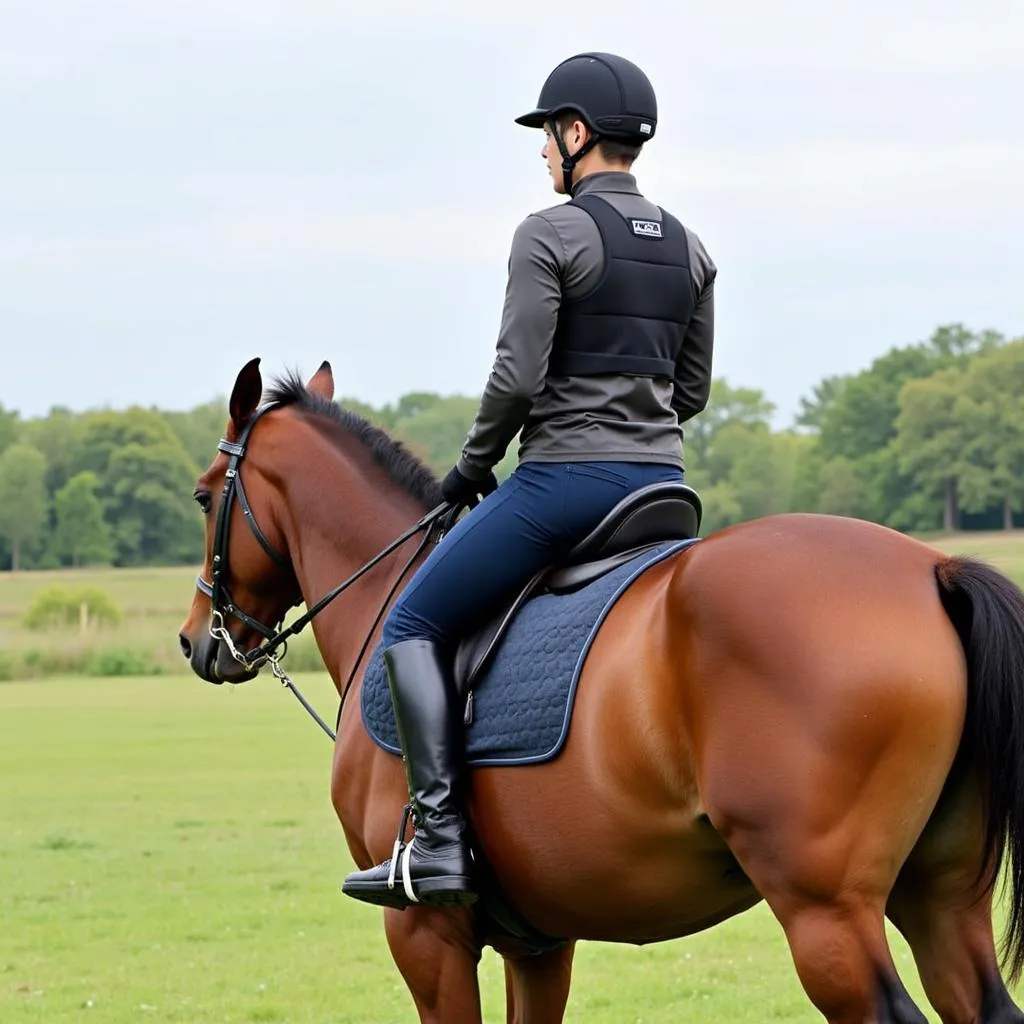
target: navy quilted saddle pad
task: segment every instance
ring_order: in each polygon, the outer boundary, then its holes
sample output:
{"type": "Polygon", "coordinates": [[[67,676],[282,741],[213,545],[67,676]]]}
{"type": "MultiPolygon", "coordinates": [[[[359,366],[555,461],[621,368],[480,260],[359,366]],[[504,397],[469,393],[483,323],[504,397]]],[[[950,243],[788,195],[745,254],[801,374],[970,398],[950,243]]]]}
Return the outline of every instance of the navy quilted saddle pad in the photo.
{"type": "MultiPolygon", "coordinates": [[[[694,542],[678,541],[654,547],[574,593],[560,595],[541,593],[530,600],[512,622],[497,652],[474,686],[473,720],[465,732],[469,765],[518,765],[543,762],[556,756],[566,740],[577,683],[593,637],[620,595],[648,568],[694,542]]],[[[381,645],[377,646],[365,673],[360,706],[364,724],[372,739],[387,751],[400,753],[381,645]]]]}

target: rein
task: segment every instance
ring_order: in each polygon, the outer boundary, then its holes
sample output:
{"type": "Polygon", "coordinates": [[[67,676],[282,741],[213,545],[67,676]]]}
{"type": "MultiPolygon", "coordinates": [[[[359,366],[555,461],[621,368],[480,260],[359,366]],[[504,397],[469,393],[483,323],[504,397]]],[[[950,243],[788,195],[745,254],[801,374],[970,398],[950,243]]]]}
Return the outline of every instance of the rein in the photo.
{"type": "Polygon", "coordinates": [[[200,575],[196,579],[197,589],[211,600],[210,636],[225,645],[233,658],[249,671],[268,663],[275,677],[292,692],[306,711],[333,742],[337,732],[331,729],[302,694],[280,663],[287,650],[287,640],[302,631],[315,616],[364,575],[418,533],[424,533],[421,541],[394,581],[371,626],[342,689],[337,720],[339,724],[345,702],[374,633],[387,607],[414,563],[431,542],[440,539],[453,523],[459,509],[447,503],[437,506],[354,573],[323,596],[288,628],[281,629],[282,618],[275,627],[268,626],[241,610],[234,601],[226,584],[230,520],[233,502],[236,498],[251,532],[271,560],[285,570],[291,570],[291,561],[275,549],[257,523],[241,481],[239,465],[245,455],[250,435],[259,419],[276,407],[277,403],[268,403],[257,409],[235,443],[221,438],[217,448],[230,457],[214,532],[210,582],[200,575]],[[244,653],[237,648],[225,624],[226,615],[238,619],[265,638],[261,645],[244,653]]]}

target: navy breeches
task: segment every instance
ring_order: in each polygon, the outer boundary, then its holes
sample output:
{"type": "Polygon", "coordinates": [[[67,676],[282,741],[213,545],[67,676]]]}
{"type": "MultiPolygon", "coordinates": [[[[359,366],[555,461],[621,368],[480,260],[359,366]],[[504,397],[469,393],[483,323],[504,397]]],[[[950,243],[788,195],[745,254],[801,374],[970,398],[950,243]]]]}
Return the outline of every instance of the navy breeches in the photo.
{"type": "Polygon", "coordinates": [[[448,646],[497,613],[503,601],[582,539],[627,493],[656,482],[683,481],[682,469],[667,465],[622,462],[540,463],[524,463],[495,491],[459,521],[430,554],[399,597],[382,627],[385,647],[416,638],[448,646]]]}

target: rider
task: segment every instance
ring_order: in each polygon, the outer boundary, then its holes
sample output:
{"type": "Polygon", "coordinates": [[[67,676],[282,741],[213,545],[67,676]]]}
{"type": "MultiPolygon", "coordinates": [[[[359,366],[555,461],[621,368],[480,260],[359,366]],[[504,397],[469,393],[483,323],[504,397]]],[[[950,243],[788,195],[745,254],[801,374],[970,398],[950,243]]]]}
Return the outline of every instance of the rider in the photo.
{"type": "Polygon", "coordinates": [[[683,480],[682,423],[704,409],[709,395],[713,341],[713,282],[717,271],[697,236],[640,194],[630,168],[657,125],[656,99],[650,81],[635,64],[609,53],[585,53],[565,60],[547,77],[536,109],[516,119],[522,125],[545,130],[544,156],[557,193],[570,195],[570,201],[527,217],[514,234],[497,356],[460,459],[440,485],[446,501],[475,506],[437,545],[396,602],[383,627],[384,656],[412,802],[415,837],[390,862],[347,876],[342,891],[366,902],[403,909],[415,902],[436,906],[467,905],[476,898],[463,811],[462,708],[450,674],[454,643],[496,610],[502,600],[579,541],[629,492],[655,482],[683,480]],[[519,467],[499,489],[492,470],[520,430],[519,467]]]}

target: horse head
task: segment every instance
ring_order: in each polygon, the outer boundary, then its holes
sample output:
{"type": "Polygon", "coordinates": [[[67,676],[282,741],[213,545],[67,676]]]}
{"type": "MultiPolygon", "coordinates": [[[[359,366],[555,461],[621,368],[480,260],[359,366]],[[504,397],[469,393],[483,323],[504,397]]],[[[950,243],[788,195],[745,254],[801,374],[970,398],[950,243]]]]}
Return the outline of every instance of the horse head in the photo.
{"type": "MultiPolygon", "coordinates": [[[[261,404],[264,387],[257,357],[240,369],[230,397],[228,423],[214,459],[197,480],[193,495],[206,517],[204,561],[190,611],[179,633],[180,648],[198,677],[213,683],[240,683],[255,677],[265,658],[244,658],[274,633],[290,607],[301,601],[284,525],[287,518],[280,494],[280,465],[274,468],[267,456],[278,448],[273,437],[287,427],[287,417],[271,415],[275,403],[261,404]],[[260,444],[249,448],[258,435],[260,444]]],[[[335,385],[330,365],[325,361],[307,384],[307,391],[331,401],[335,385]]]]}

